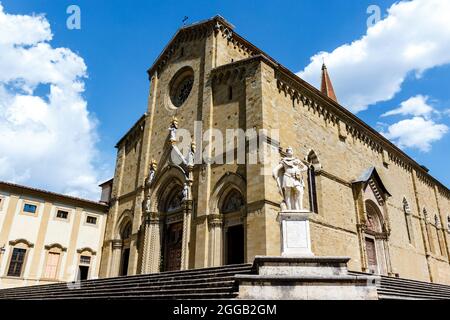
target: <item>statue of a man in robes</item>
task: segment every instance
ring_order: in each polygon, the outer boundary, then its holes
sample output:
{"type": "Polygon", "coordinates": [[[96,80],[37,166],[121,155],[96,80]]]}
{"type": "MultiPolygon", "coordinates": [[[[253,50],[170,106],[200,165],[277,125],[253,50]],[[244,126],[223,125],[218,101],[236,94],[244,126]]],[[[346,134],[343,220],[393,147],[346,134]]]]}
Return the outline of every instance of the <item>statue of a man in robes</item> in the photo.
{"type": "Polygon", "coordinates": [[[305,184],[303,178],[303,172],[305,172],[309,169],[303,164],[301,160],[293,156],[293,150],[290,146],[286,151],[286,155],[273,170],[273,177],[276,179],[279,190],[284,199],[284,203],[287,210],[303,210],[303,200],[305,184]]]}

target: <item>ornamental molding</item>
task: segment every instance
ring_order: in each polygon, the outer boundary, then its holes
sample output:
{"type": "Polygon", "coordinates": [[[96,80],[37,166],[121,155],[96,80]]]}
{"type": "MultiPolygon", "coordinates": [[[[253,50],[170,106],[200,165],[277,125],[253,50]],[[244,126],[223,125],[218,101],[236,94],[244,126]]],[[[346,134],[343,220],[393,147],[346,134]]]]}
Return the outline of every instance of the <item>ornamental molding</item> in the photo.
{"type": "MultiPolygon", "coordinates": [[[[92,256],[93,255],[96,255],[96,251],[91,248],[87,247],[83,247],[85,248],[81,248],[77,250],[77,253],[82,254],[80,253],[86,252],[90,252],[92,256]]],[[[115,239],[113,242],[113,247],[114,245],[114,243],[115,239]]],[[[122,241],[120,240],[121,241],[121,245],[122,245],[122,241]]]]}
{"type": "Polygon", "coordinates": [[[66,252],[67,250],[67,248],[57,243],[52,243],[54,244],[46,245],[44,246],[45,250],[50,250],[54,248],[58,248],[59,249],[63,252],[66,252]]]}
{"type": "Polygon", "coordinates": [[[346,112],[333,105],[334,103],[307,88],[309,85],[301,79],[297,79],[286,69],[278,64],[275,71],[275,76],[279,92],[290,96],[299,103],[301,102],[309,110],[322,116],[324,120],[335,125],[339,125],[345,128],[346,132],[355,139],[359,140],[368,147],[381,154],[386,153],[386,159],[407,171],[412,173],[413,169],[417,174],[418,179],[430,186],[436,186],[443,195],[450,199],[450,190],[444,186],[405,154],[398,150],[388,140],[384,141],[383,137],[379,136],[369,127],[350,114],[346,114],[346,112]]]}

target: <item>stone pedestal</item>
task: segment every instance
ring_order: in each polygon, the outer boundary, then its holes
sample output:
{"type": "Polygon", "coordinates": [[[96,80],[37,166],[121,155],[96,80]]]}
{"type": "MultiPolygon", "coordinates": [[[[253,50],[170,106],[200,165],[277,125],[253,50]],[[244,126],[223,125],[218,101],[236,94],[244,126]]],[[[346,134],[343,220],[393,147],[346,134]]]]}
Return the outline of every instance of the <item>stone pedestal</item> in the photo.
{"type": "Polygon", "coordinates": [[[239,299],[276,300],[374,300],[378,299],[376,284],[379,278],[375,276],[357,276],[348,274],[347,265],[350,258],[346,257],[273,257],[257,256],[254,262],[255,275],[236,275],[239,286],[239,299]]]}
{"type": "Polygon", "coordinates": [[[281,226],[281,233],[282,237],[281,242],[282,246],[281,251],[283,257],[308,257],[313,256],[311,248],[311,244],[309,223],[309,219],[312,213],[306,210],[302,210],[300,211],[283,211],[279,213],[279,218],[281,226]]]}

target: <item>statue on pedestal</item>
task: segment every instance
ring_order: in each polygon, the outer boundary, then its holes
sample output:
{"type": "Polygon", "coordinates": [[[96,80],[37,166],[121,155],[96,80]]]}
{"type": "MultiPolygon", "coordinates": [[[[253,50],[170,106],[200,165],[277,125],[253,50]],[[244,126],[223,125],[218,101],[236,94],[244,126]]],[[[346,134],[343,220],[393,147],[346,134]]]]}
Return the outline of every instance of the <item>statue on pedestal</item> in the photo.
{"type": "Polygon", "coordinates": [[[144,212],[148,214],[151,213],[151,197],[149,193],[146,197],[146,198],[144,202],[144,212]]]}
{"type": "Polygon", "coordinates": [[[176,134],[178,127],[178,119],[175,117],[173,117],[172,120],[170,127],[168,128],[170,137],[169,140],[169,142],[173,145],[177,140],[176,134]]]}
{"type": "Polygon", "coordinates": [[[290,146],[286,151],[286,155],[273,170],[273,177],[276,179],[279,190],[284,199],[283,203],[286,209],[286,210],[295,211],[303,210],[303,200],[305,184],[303,178],[303,172],[305,172],[309,169],[303,164],[301,160],[293,156],[293,150],[290,146]]]}
{"type": "Polygon", "coordinates": [[[182,201],[186,201],[190,199],[190,188],[188,183],[185,183],[182,191],[182,201]]]}
{"type": "Polygon", "coordinates": [[[151,185],[154,180],[156,173],[157,167],[157,163],[153,158],[150,165],[150,167],[149,172],[146,185],[149,186],[151,185]]]}
{"type": "Polygon", "coordinates": [[[191,142],[191,147],[189,152],[187,158],[186,162],[187,166],[192,167],[195,165],[195,161],[196,145],[194,141],[191,142]]]}

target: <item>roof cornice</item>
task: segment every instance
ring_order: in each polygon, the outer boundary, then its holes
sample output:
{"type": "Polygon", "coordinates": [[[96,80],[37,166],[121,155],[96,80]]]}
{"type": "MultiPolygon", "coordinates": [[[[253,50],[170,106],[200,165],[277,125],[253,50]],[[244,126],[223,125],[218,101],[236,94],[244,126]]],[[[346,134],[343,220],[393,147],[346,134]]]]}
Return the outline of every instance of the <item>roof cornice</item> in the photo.
{"type": "Polygon", "coordinates": [[[13,193],[22,195],[24,194],[39,197],[46,200],[50,199],[58,201],[64,201],[73,205],[79,205],[83,207],[94,209],[103,212],[107,212],[108,206],[103,203],[76,197],[66,195],[58,193],[36,188],[25,186],[3,181],[0,181],[0,190],[9,190],[13,193]]]}
{"type": "Polygon", "coordinates": [[[279,82],[283,82],[284,90],[289,94],[305,103],[310,104],[319,112],[332,119],[332,121],[341,121],[347,125],[353,134],[361,134],[366,141],[381,152],[383,149],[391,153],[391,155],[396,157],[409,167],[414,168],[419,177],[434,182],[450,199],[450,190],[438,180],[431,175],[426,170],[403,151],[396,146],[382,135],[344,107],[337,102],[323,94],[322,92],[307,82],[279,63],[263,54],[259,54],[253,57],[220,66],[212,70],[212,74],[216,74],[221,71],[241,67],[246,64],[250,64],[257,60],[265,63],[273,68],[276,72],[275,76],[279,82]]]}

